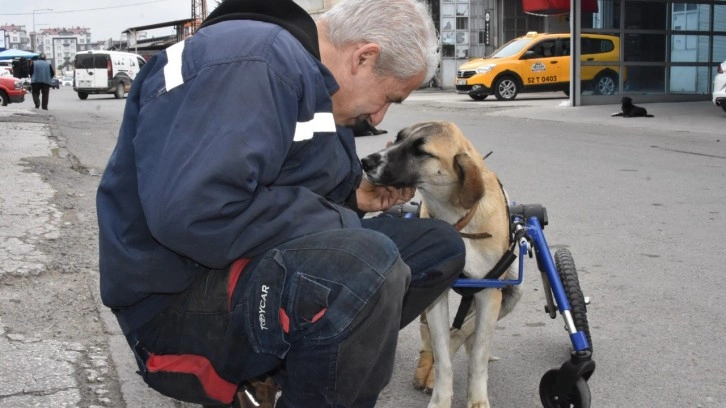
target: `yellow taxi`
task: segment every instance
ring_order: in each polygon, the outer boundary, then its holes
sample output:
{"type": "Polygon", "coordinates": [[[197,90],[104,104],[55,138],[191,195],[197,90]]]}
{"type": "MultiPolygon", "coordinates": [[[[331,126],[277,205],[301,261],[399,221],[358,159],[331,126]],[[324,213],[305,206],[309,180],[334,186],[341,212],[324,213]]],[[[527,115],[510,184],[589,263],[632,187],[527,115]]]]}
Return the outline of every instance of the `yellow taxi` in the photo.
{"type": "MultiPolygon", "coordinates": [[[[483,100],[489,95],[494,95],[499,100],[514,100],[519,93],[528,92],[561,91],[569,94],[570,66],[570,33],[553,34],[530,32],[524,36],[511,40],[486,58],[473,59],[461,65],[457,71],[456,90],[460,93],[467,93],[473,100],[483,100]]],[[[581,62],[611,63],[607,65],[581,65],[582,90],[592,90],[595,94],[608,95],[616,94],[618,87],[620,50],[619,37],[608,35],[582,33],[581,38],[581,62]]]]}

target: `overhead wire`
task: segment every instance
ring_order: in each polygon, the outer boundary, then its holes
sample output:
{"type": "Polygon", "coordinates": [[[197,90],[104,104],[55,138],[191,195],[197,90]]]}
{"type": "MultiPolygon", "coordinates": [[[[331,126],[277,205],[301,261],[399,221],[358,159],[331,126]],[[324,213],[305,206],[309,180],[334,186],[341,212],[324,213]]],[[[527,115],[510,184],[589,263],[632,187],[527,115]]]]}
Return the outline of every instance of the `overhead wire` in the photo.
{"type": "MultiPolygon", "coordinates": [[[[55,14],[74,13],[88,11],[95,11],[112,9],[128,7],[156,3],[167,2],[173,0],[152,0],[150,1],[140,2],[121,5],[101,7],[82,9],[71,10],[53,11],[36,12],[35,14],[55,14]]],[[[28,15],[32,15],[32,12],[25,12],[23,13],[0,13],[0,16],[9,16],[28,15]]]]}

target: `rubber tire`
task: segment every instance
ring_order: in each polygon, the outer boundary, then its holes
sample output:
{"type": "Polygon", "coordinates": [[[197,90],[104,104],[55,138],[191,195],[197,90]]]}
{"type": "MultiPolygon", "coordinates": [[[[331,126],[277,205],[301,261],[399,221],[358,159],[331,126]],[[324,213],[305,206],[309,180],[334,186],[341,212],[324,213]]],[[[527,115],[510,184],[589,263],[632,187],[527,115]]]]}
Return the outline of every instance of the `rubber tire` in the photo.
{"type": "Polygon", "coordinates": [[[124,84],[121,82],[119,82],[114,93],[115,100],[116,99],[122,99],[124,96],[125,92],[124,88],[124,84]]]}
{"type": "Polygon", "coordinates": [[[485,100],[488,96],[489,95],[469,95],[470,98],[476,101],[481,101],[485,100]]]}
{"type": "Polygon", "coordinates": [[[88,97],[88,93],[84,92],[78,92],[78,97],[82,100],[86,100],[88,97]]]}
{"type": "Polygon", "coordinates": [[[519,87],[516,79],[510,76],[503,76],[496,81],[494,88],[494,94],[497,99],[501,101],[503,100],[510,101],[515,99],[519,91],[519,87]]]}
{"type": "Polygon", "coordinates": [[[601,73],[596,79],[593,86],[593,90],[594,94],[599,95],[615,95],[618,90],[618,81],[617,76],[611,73],[601,73]]]}
{"type": "Polygon", "coordinates": [[[723,102],[722,101],[720,106],[725,113],[726,111],[726,101],[723,102]]]}
{"type": "Polygon", "coordinates": [[[9,98],[5,91],[1,90],[0,91],[0,105],[3,106],[7,106],[9,102],[9,98]]]}
{"type": "Polygon", "coordinates": [[[554,389],[559,373],[559,369],[553,369],[545,373],[540,382],[539,387],[540,398],[544,408],[562,408],[566,407],[575,408],[589,408],[591,404],[591,395],[589,387],[586,381],[582,378],[578,378],[573,387],[568,394],[571,401],[569,405],[560,405],[554,395],[554,389]]]}
{"type": "Polygon", "coordinates": [[[554,258],[556,268],[566,296],[571,308],[570,312],[577,329],[585,333],[589,346],[588,350],[593,351],[593,345],[587,318],[587,311],[584,296],[580,287],[578,276],[573,258],[569,250],[563,248],[555,251],[554,258]]]}

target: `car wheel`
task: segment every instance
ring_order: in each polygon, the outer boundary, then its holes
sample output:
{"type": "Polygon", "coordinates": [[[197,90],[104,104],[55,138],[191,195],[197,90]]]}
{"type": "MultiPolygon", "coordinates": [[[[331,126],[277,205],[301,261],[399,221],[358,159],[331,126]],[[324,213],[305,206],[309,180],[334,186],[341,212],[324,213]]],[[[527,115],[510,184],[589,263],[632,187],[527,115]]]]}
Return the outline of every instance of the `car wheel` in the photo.
{"type": "Polygon", "coordinates": [[[497,80],[494,87],[495,97],[499,100],[514,100],[518,93],[518,85],[517,80],[510,76],[503,76],[497,80]]]}
{"type": "Polygon", "coordinates": [[[594,89],[594,93],[597,95],[613,95],[617,93],[617,76],[611,73],[603,73],[598,76],[595,82],[594,89]]]}
{"type": "Polygon", "coordinates": [[[118,99],[122,99],[124,96],[125,92],[124,88],[124,84],[121,82],[120,81],[117,85],[114,95],[115,98],[118,99]]]}
{"type": "Polygon", "coordinates": [[[82,100],[86,100],[88,97],[88,93],[84,92],[78,92],[78,97],[82,100]]]}
{"type": "Polygon", "coordinates": [[[9,102],[9,100],[8,96],[5,91],[1,90],[0,91],[0,105],[3,106],[7,106],[9,102]]]}
{"type": "Polygon", "coordinates": [[[720,106],[725,113],[726,111],[726,101],[723,102],[722,101],[720,106]]]}

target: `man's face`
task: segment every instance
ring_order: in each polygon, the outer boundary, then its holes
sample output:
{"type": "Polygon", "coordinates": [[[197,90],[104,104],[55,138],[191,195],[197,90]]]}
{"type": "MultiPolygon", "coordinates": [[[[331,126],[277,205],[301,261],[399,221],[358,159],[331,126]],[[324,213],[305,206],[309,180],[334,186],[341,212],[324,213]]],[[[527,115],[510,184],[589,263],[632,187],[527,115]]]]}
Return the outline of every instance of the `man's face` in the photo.
{"type": "Polygon", "coordinates": [[[378,125],[383,119],[391,103],[401,103],[411,92],[419,87],[426,75],[423,71],[418,75],[407,80],[403,80],[390,76],[381,76],[374,72],[373,68],[378,53],[362,53],[355,61],[353,69],[344,70],[335,76],[341,88],[333,96],[333,110],[336,123],[340,125],[352,126],[357,119],[366,119],[374,126],[378,125]]]}

